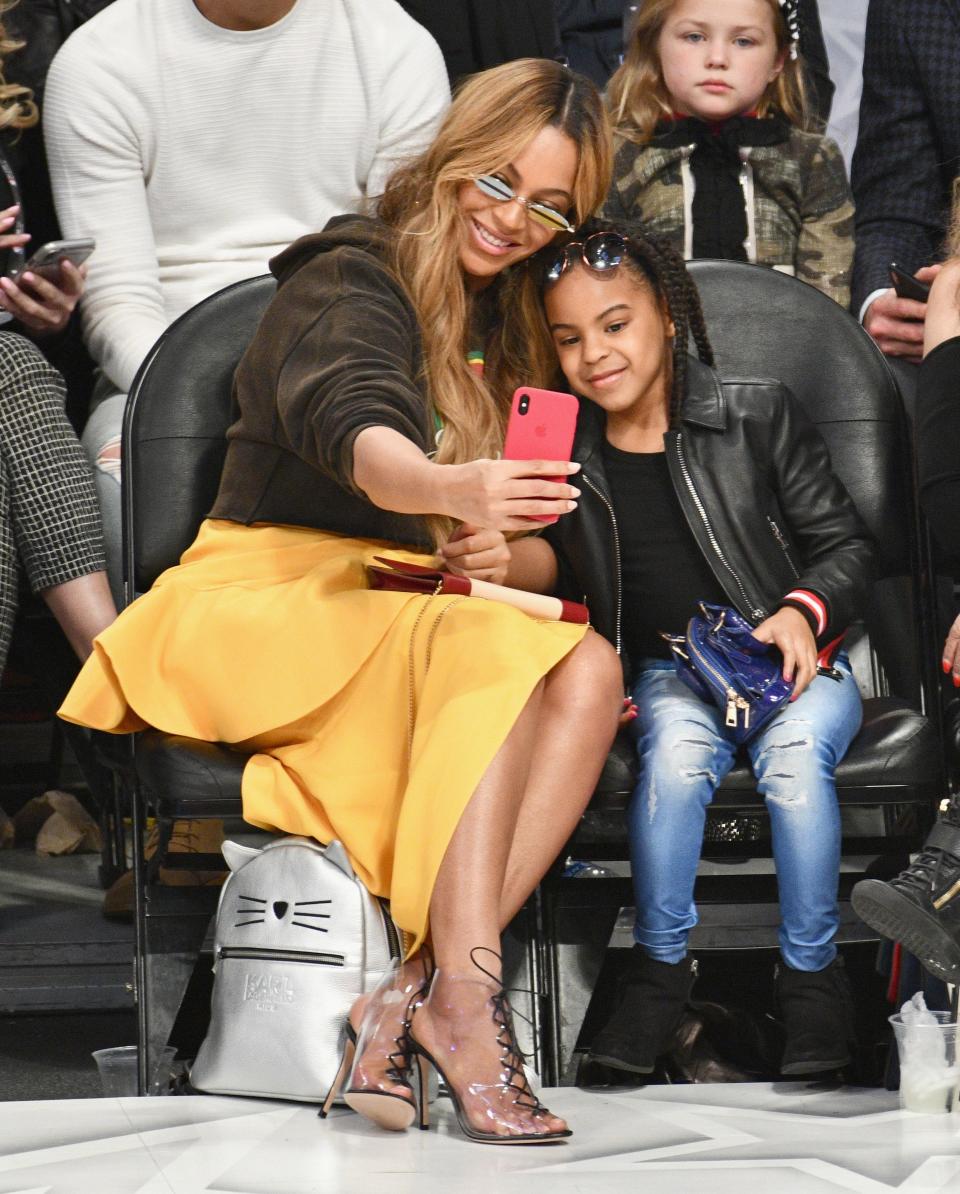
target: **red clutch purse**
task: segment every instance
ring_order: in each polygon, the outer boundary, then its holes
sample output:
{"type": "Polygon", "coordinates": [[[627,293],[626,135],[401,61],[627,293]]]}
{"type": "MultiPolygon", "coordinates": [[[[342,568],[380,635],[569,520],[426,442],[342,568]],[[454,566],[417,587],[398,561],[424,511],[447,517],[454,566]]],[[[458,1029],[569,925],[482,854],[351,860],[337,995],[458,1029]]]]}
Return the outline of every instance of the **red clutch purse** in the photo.
{"type": "Polygon", "coordinates": [[[445,571],[386,557],[375,557],[378,565],[368,565],[367,572],[370,587],[374,589],[440,595],[476,596],[513,606],[533,617],[543,620],[562,621],[584,625],[589,624],[589,611],[585,605],[542,594],[532,593],[488,582],[461,577],[445,571]]]}

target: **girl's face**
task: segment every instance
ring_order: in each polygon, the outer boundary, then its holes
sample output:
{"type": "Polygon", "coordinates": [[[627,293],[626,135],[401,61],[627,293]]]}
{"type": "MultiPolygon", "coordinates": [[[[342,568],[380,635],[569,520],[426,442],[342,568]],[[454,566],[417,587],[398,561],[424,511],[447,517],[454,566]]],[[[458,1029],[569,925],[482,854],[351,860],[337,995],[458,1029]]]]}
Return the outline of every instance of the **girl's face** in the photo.
{"type": "Polygon", "coordinates": [[[758,106],[771,82],[782,72],[787,52],[778,50],[772,10],[767,0],[677,0],[661,31],[658,48],[662,77],[676,111],[712,122],[747,113],[758,106]]]}
{"type": "MultiPolygon", "coordinates": [[[[553,238],[557,233],[530,217],[526,206],[516,200],[495,199],[482,192],[473,181],[462,185],[459,192],[459,205],[462,218],[460,260],[470,288],[477,289],[486,286],[507,267],[530,256],[553,238]]],[[[572,208],[578,158],[577,146],[564,132],[549,126],[541,130],[520,154],[509,164],[490,163],[490,168],[519,198],[547,205],[566,215],[572,208]]]]}
{"type": "Polygon", "coordinates": [[[657,300],[649,286],[639,281],[625,265],[607,273],[597,273],[578,262],[564,272],[559,281],[546,290],[544,302],[548,321],[561,367],[572,389],[602,407],[615,422],[628,422],[652,401],[666,401],[674,325],[657,300]]]}

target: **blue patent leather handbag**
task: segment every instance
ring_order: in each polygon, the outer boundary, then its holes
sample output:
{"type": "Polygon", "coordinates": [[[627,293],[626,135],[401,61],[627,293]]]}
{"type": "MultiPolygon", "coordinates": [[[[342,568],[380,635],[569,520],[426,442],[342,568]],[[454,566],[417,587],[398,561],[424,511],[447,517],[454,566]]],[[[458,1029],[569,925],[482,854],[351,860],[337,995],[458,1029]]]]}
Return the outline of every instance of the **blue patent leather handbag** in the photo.
{"type": "Polygon", "coordinates": [[[725,722],[737,744],[746,743],[771,720],[792,695],[795,683],[783,679],[781,654],[777,649],[756,639],[751,625],[735,608],[700,603],[701,615],[694,615],[688,623],[686,636],[662,635],[672,649],[677,677],[704,701],[714,703],[724,712],[725,722]]]}

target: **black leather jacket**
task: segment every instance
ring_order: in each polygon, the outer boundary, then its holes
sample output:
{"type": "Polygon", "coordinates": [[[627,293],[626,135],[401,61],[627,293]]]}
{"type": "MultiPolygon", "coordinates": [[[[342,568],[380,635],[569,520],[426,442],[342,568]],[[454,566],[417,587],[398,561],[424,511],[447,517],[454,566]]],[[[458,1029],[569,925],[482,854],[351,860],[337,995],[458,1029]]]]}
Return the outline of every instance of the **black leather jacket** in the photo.
{"type": "MultiPolygon", "coordinates": [[[[875,545],[844,487],[832,471],[825,443],[792,395],[777,381],[754,379],[720,379],[714,370],[691,358],[681,430],[666,432],[665,443],[670,476],[693,534],[733,606],[756,624],[777,610],[788,592],[803,590],[818,596],[826,608],[826,623],[818,637],[818,647],[831,643],[862,615],[875,577],[875,545]]],[[[582,492],[578,507],[544,532],[559,558],[559,595],[588,604],[592,625],[622,653],[619,538],[602,459],[604,414],[596,405],[582,400],[573,458],[583,464],[581,475],[570,479],[582,492]]]]}

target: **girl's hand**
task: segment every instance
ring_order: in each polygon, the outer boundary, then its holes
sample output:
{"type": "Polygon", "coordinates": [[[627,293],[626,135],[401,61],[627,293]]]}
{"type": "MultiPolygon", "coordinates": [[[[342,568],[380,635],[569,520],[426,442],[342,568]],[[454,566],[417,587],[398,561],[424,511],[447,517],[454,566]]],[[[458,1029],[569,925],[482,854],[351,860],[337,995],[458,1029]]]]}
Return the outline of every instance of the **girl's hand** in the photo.
{"type": "Polygon", "coordinates": [[[62,330],[66,325],[83,291],[87,268],[64,259],[60,264],[57,282],[51,281],[31,272],[21,274],[16,283],[8,277],[0,277],[0,307],[9,312],[29,331],[36,336],[52,335],[62,330]]]}
{"type": "Polygon", "coordinates": [[[580,464],[567,462],[492,460],[481,459],[461,465],[442,465],[437,468],[438,498],[435,509],[471,526],[493,528],[501,532],[534,529],[531,517],[539,515],[558,516],[575,509],[580,491],[569,484],[546,480],[547,477],[568,476],[579,471],[580,464]]]}
{"type": "Polygon", "coordinates": [[[960,687],[960,614],[951,626],[945,641],[942,660],[942,669],[945,674],[952,674],[952,680],[954,687],[960,687]]]}
{"type": "Polygon", "coordinates": [[[816,640],[807,620],[800,612],[790,607],[784,607],[761,623],[752,633],[761,642],[775,645],[783,655],[783,676],[785,680],[794,680],[795,687],[790,701],[795,701],[808,686],[816,674],[817,664],[816,640]]]}
{"type": "Polygon", "coordinates": [[[504,584],[511,558],[510,547],[501,531],[489,530],[467,524],[463,524],[440,549],[439,553],[448,570],[457,575],[498,584],[504,584]]]}

